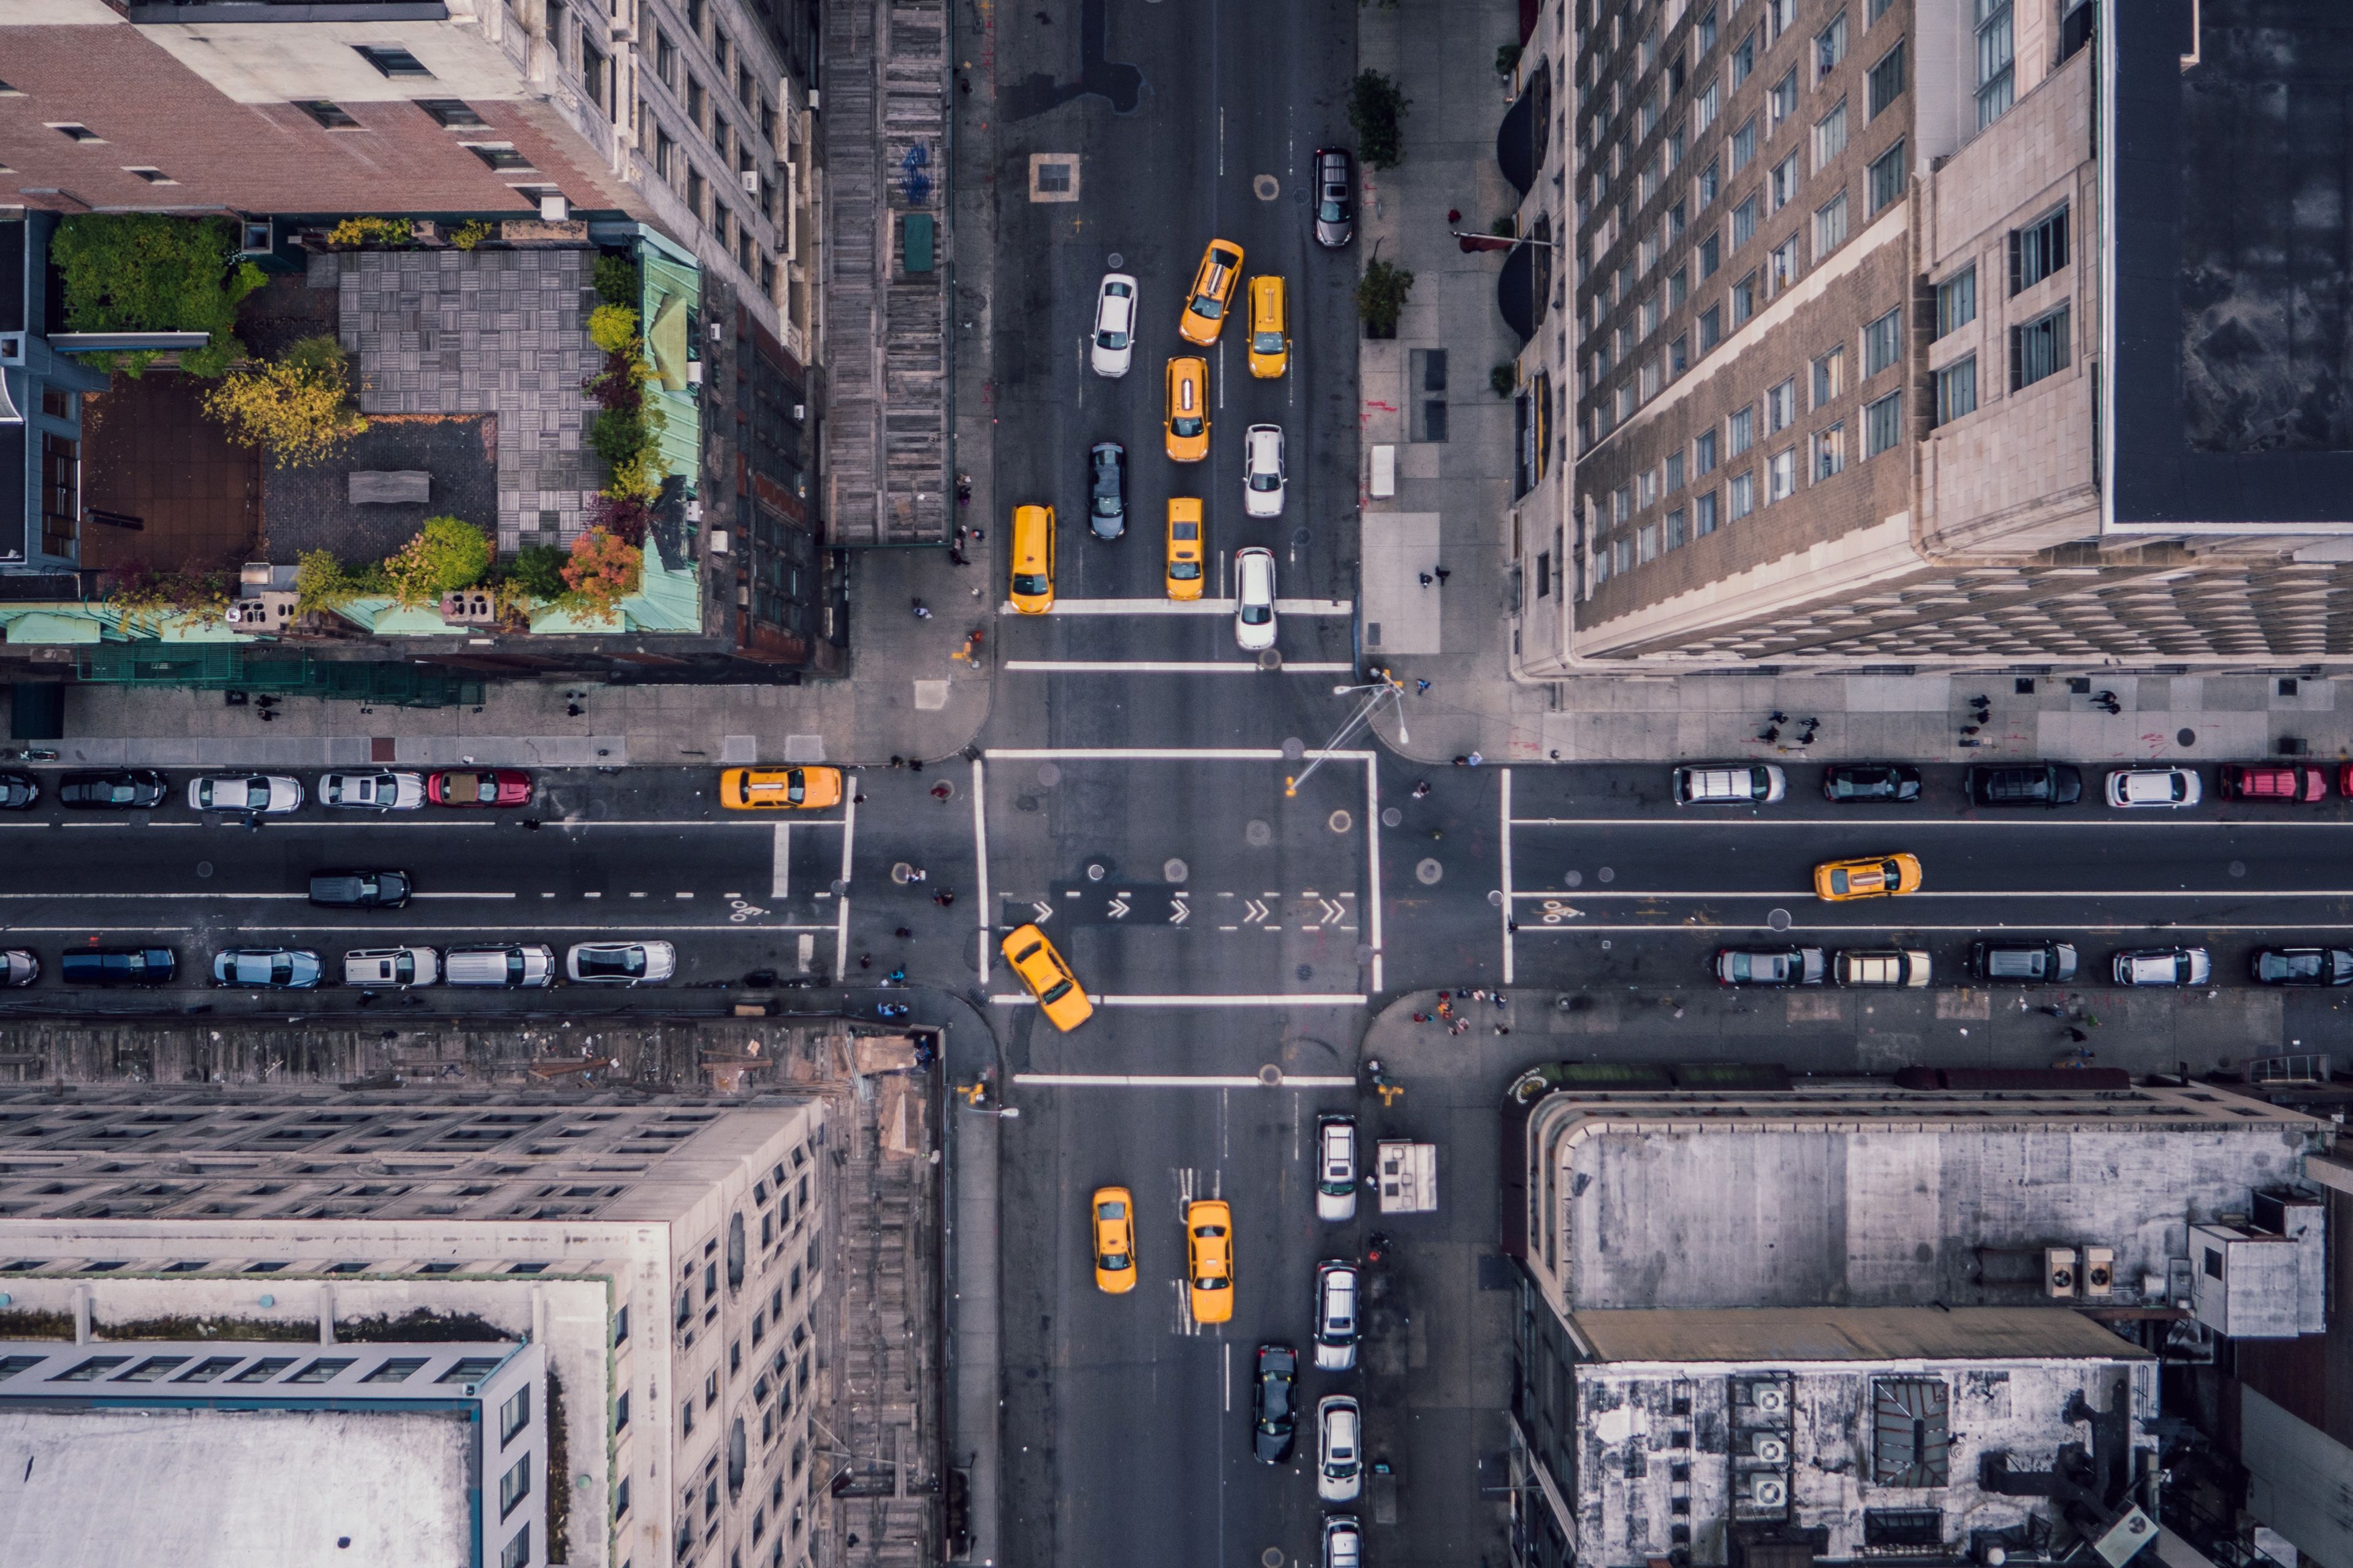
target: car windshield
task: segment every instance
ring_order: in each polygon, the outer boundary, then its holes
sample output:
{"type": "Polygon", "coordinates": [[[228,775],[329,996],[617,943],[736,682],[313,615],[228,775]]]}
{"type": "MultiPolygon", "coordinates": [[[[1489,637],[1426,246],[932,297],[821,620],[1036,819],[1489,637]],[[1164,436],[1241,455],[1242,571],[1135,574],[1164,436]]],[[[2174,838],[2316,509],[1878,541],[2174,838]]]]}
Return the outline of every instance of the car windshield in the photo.
{"type": "Polygon", "coordinates": [[[1170,563],[1167,571],[1167,577],[1173,581],[1189,581],[1200,579],[1203,568],[1198,562],[1179,561],[1170,563]]]}
{"type": "Polygon", "coordinates": [[[1219,320],[1225,307],[1223,301],[1214,295],[1204,292],[1194,300],[1191,308],[1195,313],[1208,320],[1219,320]]]}
{"type": "Polygon", "coordinates": [[[1327,197],[1319,206],[1319,218],[1325,222],[1340,222],[1345,215],[1343,205],[1339,201],[1327,197]]]}
{"type": "Polygon", "coordinates": [[[1282,481],[1278,475],[1270,468],[1259,468],[1250,473],[1249,483],[1251,489],[1262,492],[1273,490],[1280,488],[1282,481]]]}
{"type": "Polygon", "coordinates": [[[1247,603],[1241,607],[1240,617],[1244,624],[1253,626],[1265,625],[1272,619],[1271,607],[1261,604],[1247,603]]]}
{"type": "Polygon", "coordinates": [[[1041,595],[1050,591],[1050,580],[1041,574],[1015,574],[1012,579],[1012,586],[1015,593],[1027,595],[1041,595]]]}
{"type": "Polygon", "coordinates": [[[1204,427],[1202,419],[1198,415],[1187,416],[1180,415],[1172,420],[1172,428],[1176,436],[1183,437],[1192,437],[1201,435],[1204,427]]]}
{"type": "Polygon", "coordinates": [[[802,804],[806,798],[806,775],[801,770],[796,769],[787,773],[786,795],[788,801],[796,805],[802,804]]]}
{"type": "Polygon", "coordinates": [[[1097,345],[1104,349],[1114,351],[1125,349],[1128,345],[1128,335],[1123,331],[1107,329],[1097,332],[1097,345]]]}
{"type": "Polygon", "coordinates": [[[1280,331],[1261,331],[1254,334],[1251,346],[1254,352],[1264,353],[1277,353],[1283,350],[1283,339],[1280,331]]]}

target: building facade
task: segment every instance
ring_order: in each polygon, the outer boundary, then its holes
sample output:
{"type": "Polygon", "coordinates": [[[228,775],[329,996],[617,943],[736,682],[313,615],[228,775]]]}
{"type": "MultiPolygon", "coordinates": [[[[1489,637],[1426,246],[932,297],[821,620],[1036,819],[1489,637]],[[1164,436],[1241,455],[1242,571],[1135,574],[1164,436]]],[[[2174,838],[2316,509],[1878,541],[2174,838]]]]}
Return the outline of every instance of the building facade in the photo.
{"type": "MultiPolygon", "coordinates": [[[[1535,301],[1521,369],[1530,409],[1524,451],[1512,545],[1520,590],[1518,676],[1552,679],[1586,666],[1998,665],[2041,659],[2290,667],[2353,651],[2353,604],[2340,577],[2353,512],[2294,480],[2337,442],[2334,382],[2291,333],[2232,324],[2293,317],[2295,267],[2267,267],[2256,240],[2315,221],[2294,182],[2257,183],[2250,236],[2231,235],[2221,192],[2181,195],[2133,158],[2103,158],[2102,148],[2158,140],[2200,168],[2237,138],[2223,108],[2263,101],[2283,68],[2256,40],[2301,25],[2225,0],[2178,37],[2151,14],[2094,0],[1563,0],[1542,8],[1528,40],[1522,98],[1541,103],[1505,127],[1511,157],[1535,164],[1519,217],[1522,236],[1561,236],[1548,298],[1535,301]],[[2269,417],[2237,418],[2219,392],[2182,418],[2134,395],[2164,384],[2236,388],[2269,417]],[[2147,470],[2182,477],[2137,489],[2116,478],[2147,470]]],[[[2336,62],[2316,11],[2303,43],[2336,62]]]]}
{"type": "MultiPolygon", "coordinates": [[[[828,1135],[821,1100],[781,1096],[725,1107],[490,1096],[223,1094],[153,1089],[0,1096],[0,1442],[69,1446],[92,1422],[234,1410],[312,1420],[329,1462],[310,1469],[324,1496],[297,1500],[308,1518],[366,1501],[372,1461],[389,1454],[430,1528],[456,1529],[476,1480],[498,1538],[480,1563],[666,1563],[781,1568],[809,1563],[826,1462],[809,1420],[812,1380],[827,1352],[828,1135]],[[470,1457],[445,1426],[473,1398],[489,1444],[519,1415],[503,1379],[512,1362],[538,1403],[518,1408],[541,1432],[470,1457]],[[234,1401],[194,1390],[194,1371],[232,1352],[235,1392],[234,1401]],[[59,1377],[99,1402],[86,1412],[47,1397],[59,1377]],[[380,1363],[449,1355],[395,1379],[380,1363]],[[478,1344],[488,1365],[443,1385],[478,1344]],[[522,1520],[538,1525],[512,1559],[522,1520]]],[[[89,1498],[69,1491],[26,1494],[14,1539],[37,1540],[89,1498]]],[[[207,1426],[138,1426],[142,1451],[168,1471],[207,1426]]],[[[190,1476],[252,1488],[269,1483],[218,1455],[185,1455],[190,1476]]],[[[230,1535],[206,1542],[200,1562],[248,1562],[274,1538],[230,1535]]],[[[281,1451],[276,1426],[254,1440],[281,1451]]]]}

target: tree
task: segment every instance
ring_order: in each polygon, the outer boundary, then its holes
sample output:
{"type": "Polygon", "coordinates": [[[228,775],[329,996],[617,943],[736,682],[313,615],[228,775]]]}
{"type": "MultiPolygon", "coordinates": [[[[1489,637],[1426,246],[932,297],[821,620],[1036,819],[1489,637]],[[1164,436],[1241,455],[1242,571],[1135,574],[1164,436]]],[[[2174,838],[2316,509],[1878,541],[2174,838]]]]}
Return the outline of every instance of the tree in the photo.
{"type": "Polygon", "coordinates": [[[1358,140],[1359,154],[1366,165],[1378,170],[1395,167],[1402,157],[1400,121],[1409,102],[1393,79],[1369,68],[1359,73],[1351,86],[1348,115],[1358,140]]]}
{"type": "Polygon", "coordinates": [[[626,306],[635,312],[640,300],[641,282],[639,270],[635,263],[621,256],[599,255],[593,266],[594,288],[599,299],[606,304],[626,306]]]}
{"type": "Polygon", "coordinates": [[[297,616],[336,610],[369,591],[369,576],[381,574],[378,569],[371,567],[367,573],[354,573],[329,551],[314,550],[300,555],[295,578],[297,616]]]}
{"type": "Polygon", "coordinates": [[[451,516],[428,518],[406,546],[385,561],[382,569],[396,602],[409,607],[438,600],[441,595],[475,584],[490,566],[493,552],[491,542],[479,527],[451,516]]]}
{"type": "Polygon", "coordinates": [[[523,545],[514,554],[506,570],[504,582],[522,595],[536,601],[554,601],[565,594],[569,586],[564,575],[566,553],[553,545],[523,545]]]}
{"type": "Polygon", "coordinates": [[[593,343],[607,353],[634,356],[638,351],[638,315],[634,308],[610,303],[596,306],[590,313],[586,330],[593,343]]]}
{"type": "MultiPolygon", "coordinates": [[[[192,219],[153,214],[82,213],[64,217],[50,243],[50,257],[62,277],[67,327],[75,331],[204,331],[210,340],[201,348],[180,351],[179,364],[188,374],[218,377],[246,353],[233,332],[238,303],[265,281],[259,267],[236,258],[237,228],[227,217],[192,219]]],[[[154,351],[86,356],[92,366],[137,375],[158,356],[154,351]]]]}
{"type": "Polygon", "coordinates": [[[368,421],[353,405],[345,354],[332,337],[318,335],[298,341],[275,363],[235,366],[203,399],[205,413],[227,427],[231,439],[266,448],[282,466],[297,467],[322,460],[368,426],[368,421]]]}
{"type": "Polygon", "coordinates": [[[1369,338],[1387,339],[1395,337],[1398,321],[1415,279],[1415,275],[1377,258],[1369,264],[1356,291],[1356,306],[1369,338]]]}
{"type": "Polygon", "coordinates": [[[607,619],[617,618],[618,603],[641,585],[643,563],[642,551],[602,529],[590,529],[575,538],[570,562],[562,567],[561,575],[569,591],[566,597],[579,607],[607,619]]]}

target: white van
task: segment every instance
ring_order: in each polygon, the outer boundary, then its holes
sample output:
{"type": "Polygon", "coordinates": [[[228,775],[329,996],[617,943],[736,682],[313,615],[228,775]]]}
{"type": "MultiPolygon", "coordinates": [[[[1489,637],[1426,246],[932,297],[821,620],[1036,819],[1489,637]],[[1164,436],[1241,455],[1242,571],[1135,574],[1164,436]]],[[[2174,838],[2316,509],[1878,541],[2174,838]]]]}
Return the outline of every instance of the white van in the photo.
{"type": "Polygon", "coordinates": [[[555,974],[555,956],[552,948],[543,944],[509,944],[449,950],[443,957],[443,978],[447,985],[478,987],[545,987],[553,984],[555,974]]]}
{"type": "Polygon", "coordinates": [[[1773,764],[1730,763],[1726,764],[1685,765],[1673,770],[1674,802],[1679,805],[1694,804],[1743,805],[1771,804],[1782,800],[1786,793],[1786,777],[1782,768],[1773,764]]]}

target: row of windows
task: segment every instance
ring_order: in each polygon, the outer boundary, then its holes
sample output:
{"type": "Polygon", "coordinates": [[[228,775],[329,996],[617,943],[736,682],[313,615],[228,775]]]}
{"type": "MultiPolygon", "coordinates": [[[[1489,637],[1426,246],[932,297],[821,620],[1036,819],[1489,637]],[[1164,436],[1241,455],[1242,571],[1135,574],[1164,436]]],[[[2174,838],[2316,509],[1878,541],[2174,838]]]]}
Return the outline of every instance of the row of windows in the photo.
{"type": "MultiPolygon", "coordinates": [[[[2070,363],[2070,309],[2064,302],[2052,310],[2010,329],[2009,387],[2011,392],[2021,391],[2067,368],[2070,363]]],[[[1936,422],[1940,426],[1975,412],[1978,405],[1978,358],[1974,353],[1935,373],[1936,422]]]]}

